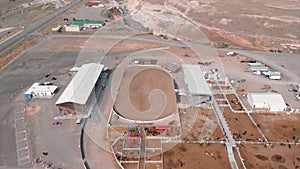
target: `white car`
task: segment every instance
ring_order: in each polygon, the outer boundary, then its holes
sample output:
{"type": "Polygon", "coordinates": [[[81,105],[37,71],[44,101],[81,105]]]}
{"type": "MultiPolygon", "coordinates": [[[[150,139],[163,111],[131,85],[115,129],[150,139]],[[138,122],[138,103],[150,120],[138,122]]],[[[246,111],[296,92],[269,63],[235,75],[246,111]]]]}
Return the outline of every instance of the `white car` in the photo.
{"type": "Polygon", "coordinates": [[[296,96],[297,100],[300,100],[300,94],[297,94],[296,96]]]}

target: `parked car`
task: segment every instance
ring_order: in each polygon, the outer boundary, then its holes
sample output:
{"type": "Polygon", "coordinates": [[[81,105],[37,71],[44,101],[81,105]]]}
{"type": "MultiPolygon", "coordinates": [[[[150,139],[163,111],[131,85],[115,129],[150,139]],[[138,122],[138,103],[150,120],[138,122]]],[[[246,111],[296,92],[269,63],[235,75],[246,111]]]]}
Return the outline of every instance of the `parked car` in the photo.
{"type": "Polygon", "coordinates": [[[240,79],[242,80],[238,80],[238,83],[243,83],[247,80],[245,79],[240,79]]]}
{"type": "Polygon", "coordinates": [[[254,60],[249,60],[248,63],[256,63],[256,61],[254,60]]]}
{"type": "Polygon", "coordinates": [[[236,56],[238,54],[236,52],[232,51],[228,52],[227,51],[226,55],[231,56],[236,56]]]}

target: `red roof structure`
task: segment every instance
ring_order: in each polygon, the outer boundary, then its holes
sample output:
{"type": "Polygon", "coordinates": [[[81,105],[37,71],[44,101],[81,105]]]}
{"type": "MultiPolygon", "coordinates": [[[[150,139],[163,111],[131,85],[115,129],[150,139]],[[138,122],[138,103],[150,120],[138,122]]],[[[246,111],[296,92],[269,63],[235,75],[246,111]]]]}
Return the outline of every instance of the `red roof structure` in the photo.
{"type": "Polygon", "coordinates": [[[90,7],[94,6],[98,6],[100,3],[101,2],[90,1],[88,2],[84,5],[90,7]]]}
{"type": "Polygon", "coordinates": [[[159,129],[166,130],[170,130],[171,128],[171,126],[156,126],[157,131],[159,129]]]}

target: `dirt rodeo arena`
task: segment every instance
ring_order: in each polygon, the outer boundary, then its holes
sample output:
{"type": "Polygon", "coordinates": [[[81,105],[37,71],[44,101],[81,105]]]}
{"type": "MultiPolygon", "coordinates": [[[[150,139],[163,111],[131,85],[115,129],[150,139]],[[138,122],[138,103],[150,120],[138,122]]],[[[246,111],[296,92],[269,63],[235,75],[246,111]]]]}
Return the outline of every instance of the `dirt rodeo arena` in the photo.
{"type": "Polygon", "coordinates": [[[121,168],[163,168],[163,150],[162,141],[166,139],[177,139],[181,134],[181,128],[179,115],[177,105],[178,101],[178,96],[175,91],[175,86],[177,86],[176,79],[173,77],[172,72],[162,67],[163,62],[157,62],[159,60],[138,58],[139,59],[133,59],[128,63],[124,63],[125,66],[121,66],[122,70],[119,86],[116,86],[117,91],[110,117],[109,124],[110,139],[114,140],[111,147],[114,155],[121,168]]]}
{"type": "Polygon", "coordinates": [[[121,116],[127,119],[135,120],[148,121],[162,119],[167,117],[177,111],[176,106],[176,101],[174,89],[173,79],[171,75],[167,72],[158,66],[133,66],[128,68],[127,68],[122,79],[115,105],[114,110],[121,116]]]}

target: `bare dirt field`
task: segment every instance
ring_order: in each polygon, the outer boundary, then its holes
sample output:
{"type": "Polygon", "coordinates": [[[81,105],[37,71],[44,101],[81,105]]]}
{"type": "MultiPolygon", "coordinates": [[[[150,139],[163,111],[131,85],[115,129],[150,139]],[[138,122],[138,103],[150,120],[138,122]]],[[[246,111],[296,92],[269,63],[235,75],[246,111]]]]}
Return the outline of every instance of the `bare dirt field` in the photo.
{"type": "Polygon", "coordinates": [[[162,45],[155,43],[146,42],[134,40],[126,39],[121,41],[110,50],[115,51],[123,51],[124,49],[137,50],[141,50],[145,48],[145,47],[150,48],[155,48],[162,47],[162,45]]]}
{"type": "Polygon", "coordinates": [[[280,142],[278,141],[287,142],[295,142],[295,141],[299,142],[300,138],[300,125],[299,121],[300,119],[300,115],[298,114],[290,114],[290,115],[282,113],[283,114],[262,114],[256,113],[258,114],[252,114],[253,118],[260,127],[260,128],[269,141],[280,142]]]}
{"type": "Polygon", "coordinates": [[[232,109],[237,111],[242,110],[242,106],[235,94],[230,94],[226,95],[227,100],[228,100],[230,105],[232,109]]]}
{"type": "MultiPolygon", "coordinates": [[[[178,168],[185,169],[197,168],[206,169],[210,169],[212,168],[217,169],[230,168],[230,165],[226,154],[224,145],[220,144],[190,144],[180,143],[182,144],[178,144],[170,150],[167,151],[163,154],[164,158],[164,168],[170,168],[174,169],[178,168]]],[[[163,144],[163,148],[169,146],[168,144],[163,144]]]]}
{"type": "MultiPolygon", "coordinates": [[[[78,36],[78,37],[71,35],[65,35],[49,37],[50,39],[47,45],[43,46],[43,50],[48,51],[76,51],[80,50],[87,51],[91,50],[113,52],[122,52],[128,50],[142,50],[146,48],[156,48],[165,46],[165,45],[154,43],[144,41],[140,41],[131,39],[129,38],[134,38],[135,36],[118,40],[113,39],[99,38],[98,33],[94,35],[96,36],[91,35],[91,36],[86,35],[78,36]],[[105,43],[102,42],[105,41],[105,43]]],[[[144,36],[146,37],[141,37],[144,38],[152,38],[149,36],[144,36]]]]}
{"type": "Polygon", "coordinates": [[[133,0],[129,0],[128,7],[133,19],[141,23],[143,26],[151,28],[155,34],[166,34],[170,36],[178,36],[184,34],[188,36],[193,30],[192,28],[187,32],[186,24],[181,25],[180,22],[185,22],[181,18],[186,20],[194,26],[201,29],[204,33],[217,47],[228,46],[234,48],[252,49],[269,51],[274,49],[286,52],[299,52],[299,37],[300,33],[298,29],[300,20],[297,10],[299,7],[299,3],[293,0],[289,0],[284,3],[278,0],[262,2],[258,1],[232,1],[228,0],[222,1],[219,0],[215,1],[179,1],[169,0],[164,2],[133,0]],[[173,32],[165,31],[163,27],[177,27],[173,32]],[[167,21],[176,21],[172,24],[167,21]]]}
{"type": "Polygon", "coordinates": [[[27,111],[25,112],[27,112],[27,116],[31,116],[36,114],[40,111],[41,107],[37,105],[35,106],[31,106],[27,107],[27,111]]]}
{"type": "Polygon", "coordinates": [[[137,169],[138,167],[138,163],[123,163],[122,166],[126,169],[137,169]]]}
{"type": "Polygon", "coordinates": [[[3,56],[0,56],[0,69],[9,63],[13,60],[20,54],[25,51],[29,48],[33,46],[37,43],[38,43],[38,39],[26,39],[16,44],[14,47],[9,49],[4,52],[3,56]]]}
{"type": "Polygon", "coordinates": [[[224,137],[224,135],[218,123],[215,115],[213,111],[208,109],[203,109],[195,108],[194,107],[194,112],[190,112],[193,111],[190,107],[190,109],[185,109],[186,113],[181,112],[180,115],[184,140],[191,140],[195,141],[204,139],[205,140],[211,140],[220,139],[224,137]]]}
{"type": "Polygon", "coordinates": [[[229,126],[233,135],[236,140],[251,141],[259,141],[259,139],[263,139],[262,137],[254,125],[251,121],[247,114],[235,113],[231,112],[231,110],[227,107],[228,108],[224,108],[224,115],[229,126]]]}
{"type": "Polygon", "coordinates": [[[162,169],[163,167],[162,168],[163,164],[159,163],[146,163],[145,165],[145,169],[162,169]]]}
{"type": "Polygon", "coordinates": [[[84,49],[86,42],[87,44],[88,38],[89,37],[83,38],[78,38],[80,37],[72,38],[68,38],[64,37],[62,38],[58,37],[54,37],[46,43],[48,44],[41,47],[42,50],[47,51],[80,51],[83,47],[84,49]]]}
{"type": "Polygon", "coordinates": [[[150,120],[162,118],[168,116],[176,111],[176,105],[174,89],[173,82],[173,78],[167,73],[161,69],[157,67],[144,67],[134,66],[136,67],[131,67],[126,70],[123,77],[115,105],[115,110],[121,115],[125,117],[130,119],[141,120],[150,120]],[[155,107],[152,105],[156,105],[155,107]],[[144,115],[147,114],[147,116],[144,115]]]}
{"type": "Polygon", "coordinates": [[[245,161],[244,162],[247,168],[273,168],[286,169],[299,168],[300,164],[300,154],[299,156],[300,147],[298,144],[297,146],[293,145],[292,144],[290,149],[288,146],[275,146],[273,147],[261,145],[245,145],[243,144],[239,146],[241,154],[245,161]]]}
{"type": "Polygon", "coordinates": [[[48,15],[53,12],[59,8],[64,6],[68,4],[74,0],[64,0],[60,1],[56,0],[21,0],[17,1],[11,0],[12,1],[4,0],[0,0],[0,17],[1,21],[0,26],[6,27],[9,26],[18,26],[23,25],[21,26],[27,25],[44,17],[48,15]]]}

